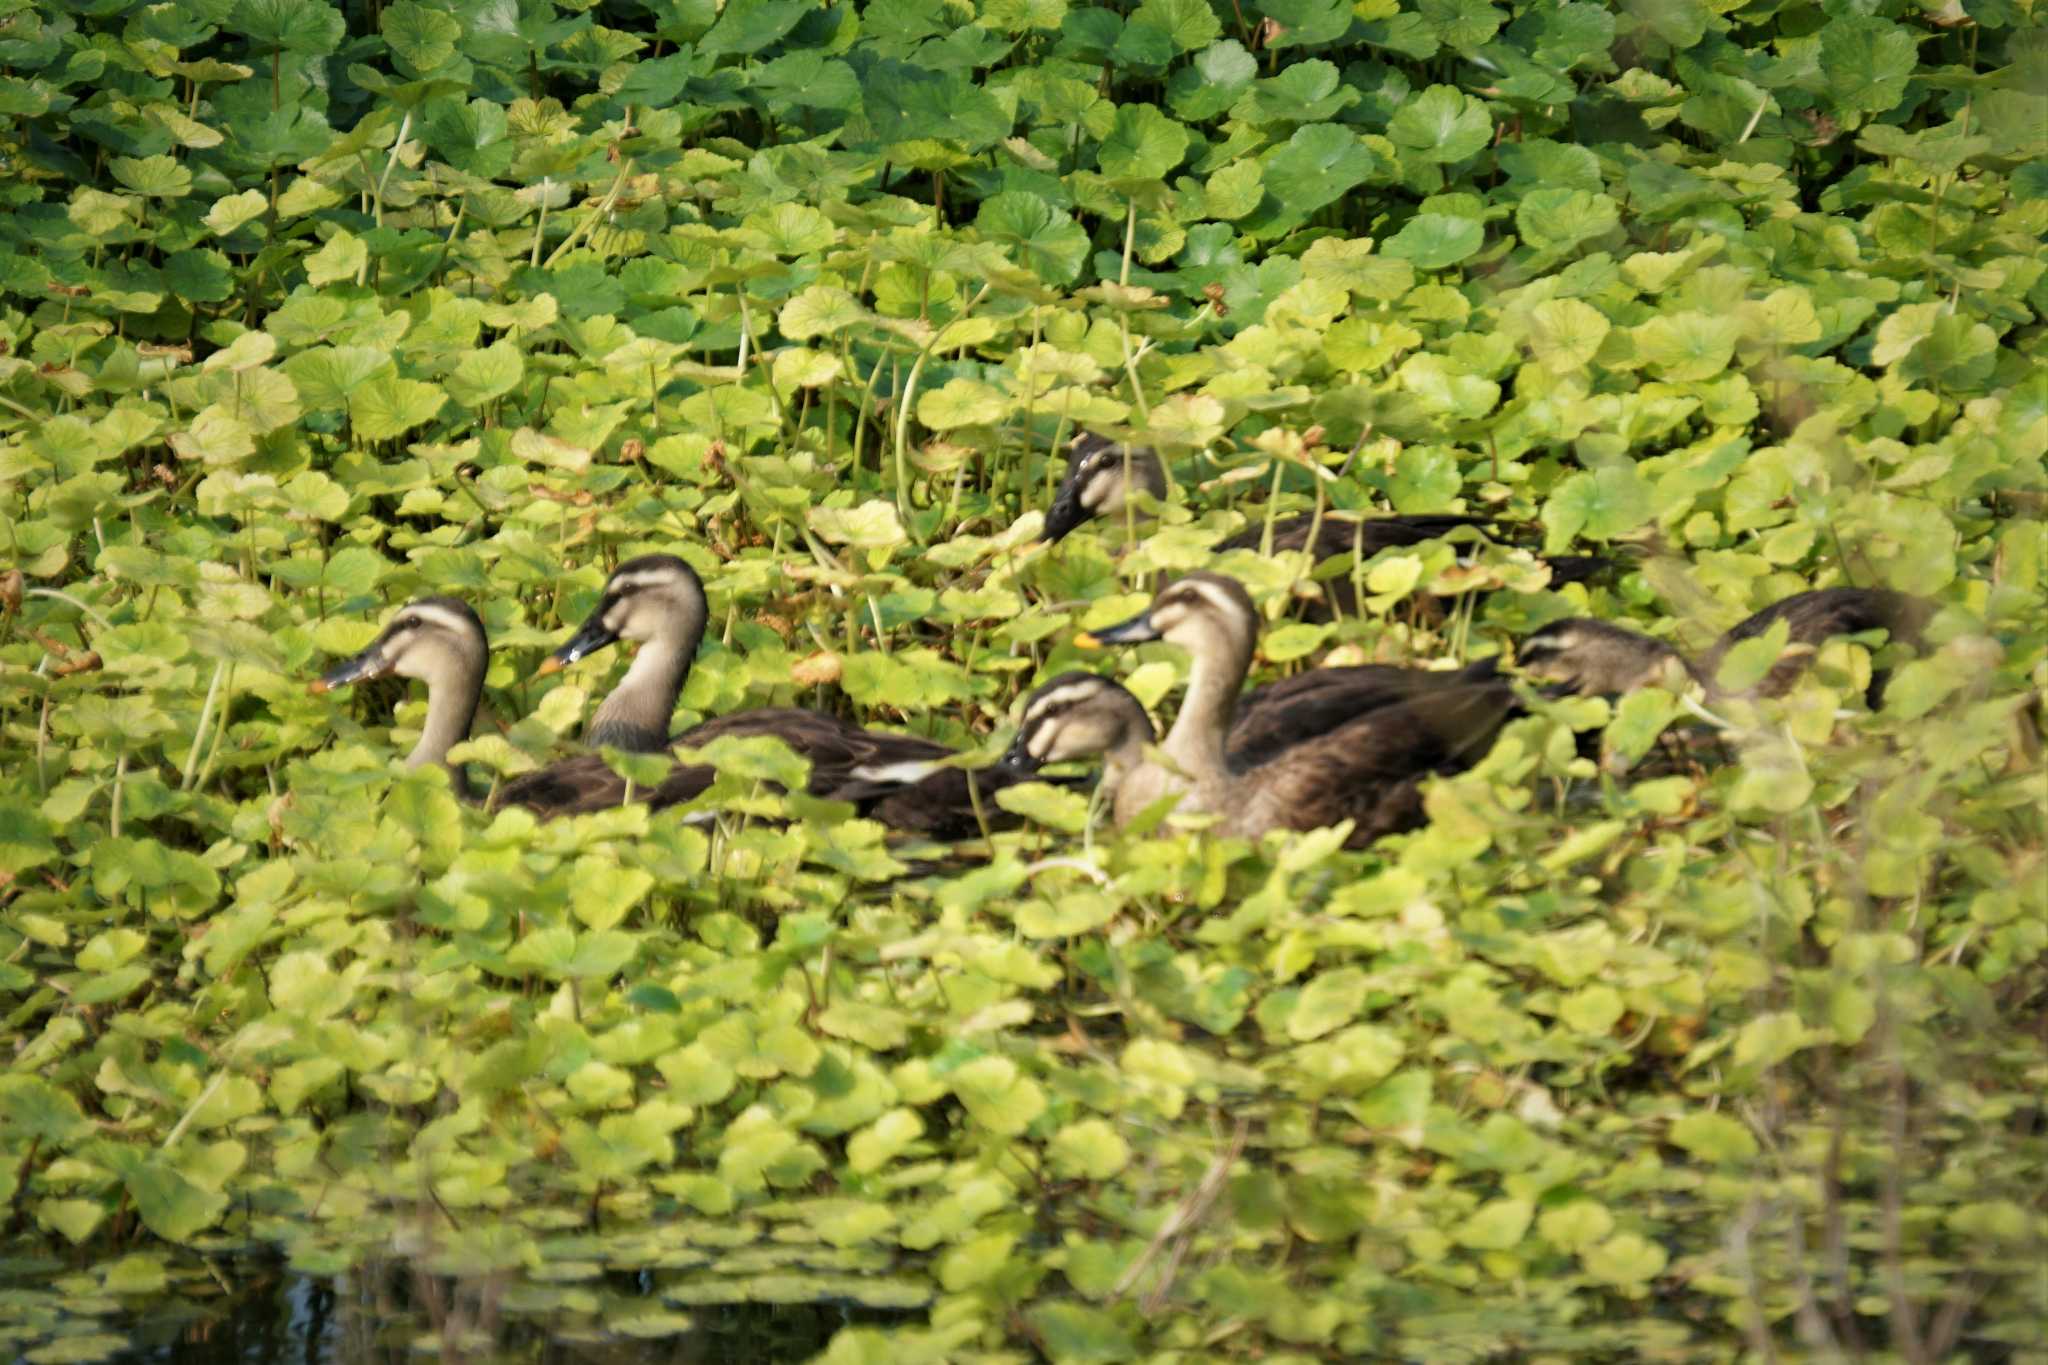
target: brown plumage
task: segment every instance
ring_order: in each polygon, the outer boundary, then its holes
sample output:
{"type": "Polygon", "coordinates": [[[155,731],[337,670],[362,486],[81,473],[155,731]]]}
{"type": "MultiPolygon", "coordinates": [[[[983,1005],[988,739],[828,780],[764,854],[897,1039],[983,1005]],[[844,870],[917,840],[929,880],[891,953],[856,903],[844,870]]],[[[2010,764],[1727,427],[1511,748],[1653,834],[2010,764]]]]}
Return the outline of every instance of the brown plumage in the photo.
{"type": "MultiPolygon", "coordinates": [[[[1424,823],[1421,784],[1432,773],[1459,771],[1483,755],[1502,724],[1516,712],[1512,692],[1504,683],[1456,681],[1458,674],[1444,674],[1439,690],[1415,692],[1352,718],[1349,722],[1256,759],[1232,749],[1220,771],[1186,791],[1179,809],[1218,811],[1217,832],[1253,836],[1274,828],[1311,829],[1354,820],[1348,846],[1360,848],[1387,834],[1412,829],[1424,823]]],[[[1102,757],[1104,787],[1111,794],[1121,824],[1170,791],[1134,803],[1125,800],[1125,784],[1144,769],[1153,730],[1138,700],[1119,684],[1097,675],[1069,672],[1040,687],[1027,698],[1017,735],[1004,763],[1021,768],[1102,757]]]]}
{"type": "MultiPolygon", "coordinates": [[[[1153,449],[1115,442],[1085,431],[1070,443],[1068,468],[1046,514],[1043,540],[1056,543],[1090,519],[1119,515],[1138,493],[1163,502],[1169,488],[1164,463],[1153,449]]],[[[1310,559],[1319,564],[1336,557],[1354,555],[1363,562],[1388,549],[1417,545],[1470,526],[1496,536],[1516,529],[1490,518],[1464,514],[1391,514],[1367,516],[1327,509],[1319,518],[1313,511],[1277,517],[1271,527],[1271,552],[1308,550],[1310,559]]],[[[1347,576],[1321,579],[1322,598],[1303,605],[1308,620],[1360,614],[1359,589],[1347,576]]],[[[1584,581],[1605,569],[1608,562],[1597,557],[1561,555],[1545,557],[1557,583],[1584,581]]],[[[1259,550],[1268,534],[1263,520],[1254,523],[1216,543],[1216,551],[1259,550]]]]}
{"type": "MultiPolygon", "coordinates": [[[[621,564],[609,578],[598,605],[573,636],[542,665],[541,673],[554,672],[622,639],[643,643],[626,676],[598,708],[586,730],[585,743],[646,752],[702,747],[721,737],[773,736],[812,764],[806,790],[812,795],[831,799],[865,770],[950,757],[953,751],[941,743],[911,735],[867,729],[822,713],[799,708],[761,708],[711,719],[671,737],[667,729],[708,615],[701,580],[678,556],[648,555],[621,564]]],[[[628,799],[628,784],[596,753],[574,756],[504,784],[497,805],[518,804],[549,816],[607,809],[628,799]]],[[[712,764],[678,761],[656,786],[632,793],[655,809],[692,801],[711,785],[717,774],[712,764]]]]}
{"type": "MultiPolygon", "coordinates": [[[[1767,697],[1784,695],[1805,671],[1819,645],[1836,636],[1884,629],[1892,639],[1916,644],[1935,607],[1928,600],[1884,589],[1840,587],[1798,593],[1758,612],[1729,630],[1696,662],[1688,660],[1673,646],[1622,626],[1581,617],[1551,622],[1516,645],[1516,665],[1527,674],[1587,695],[1614,695],[1663,680],[1697,679],[1711,691],[1722,660],[1736,644],[1765,635],[1781,619],[1787,626],[1787,649],[1752,692],[1767,697]]],[[[1884,674],[1874,674],[1868,700],[1873,709],[1882,704],[1884,674]]]]}
{"type": "MultiPolygon", "coordinates": [[[[1100,737],[1062,744],[1057,710],[1044,722],[1027,706],[1025,740],[1050,754],[1099,744],[1106,757],[1105,783],[1115,780],[1114,812],[1126,824],[1162,798],[1180,794],[1181,809],[1218,813],[1222,832],[1255,835],[1271,828],[1309,829],[1352,818],[1354,846],[1419,818],[1418,782],[1431,773],[1453,771],[1479,758],[1516,707],[1511,688],[1491,678],[1490,662],[1454,674],[1378,668],[1349,683],[1303,683],[1257,699],[1249,707],[1250,730],[1241,734],[1233,724],[1238,691],[1251,660],[1259,619],[1241,585],[1222,575],[1198,572],[1167,586],[1138,617],[1083,638],[1082,643],[1122,644],[1162,639],[1188,650],[1192,662],[1188,692],[1174,724],[1158,748],[1160,761],[1146,757],[1134,723],[1111,728],[1100,723],[1101,702],[1085,713],[1100,737]],[[1352,709],[1339,715],[1325,688],[1352,709]]],[[[1069,710],[1082,698],[1068,685],[1069,710]]]]}

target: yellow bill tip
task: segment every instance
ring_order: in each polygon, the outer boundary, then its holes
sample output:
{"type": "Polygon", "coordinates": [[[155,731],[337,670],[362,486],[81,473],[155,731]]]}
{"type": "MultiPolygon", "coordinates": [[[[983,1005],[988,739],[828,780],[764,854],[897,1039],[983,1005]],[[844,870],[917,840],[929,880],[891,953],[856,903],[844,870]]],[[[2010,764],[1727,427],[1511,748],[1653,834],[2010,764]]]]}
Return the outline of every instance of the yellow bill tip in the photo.
{"type": "Polygon", "coordinates": [[[1097,636],[1090,632],[1083,631],[1074,637],[1073,643],[1078,647],[1084,649],[1097,649],[1103,647],[1103,643],[1097,636]]]}

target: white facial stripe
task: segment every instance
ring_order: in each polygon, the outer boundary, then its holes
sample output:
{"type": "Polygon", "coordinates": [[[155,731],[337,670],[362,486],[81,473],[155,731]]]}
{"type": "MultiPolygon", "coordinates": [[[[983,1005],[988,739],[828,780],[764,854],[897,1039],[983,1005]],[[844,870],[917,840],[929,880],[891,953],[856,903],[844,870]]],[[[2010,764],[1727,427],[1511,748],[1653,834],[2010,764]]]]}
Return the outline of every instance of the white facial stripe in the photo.
{"type": "Polygon", "coordinates": [[[1038,698],[1029,709],[1024,723],[1028,725],[1033,721],[1049,713],[1080,702],[1096,695],[1102,690],[1099,685],[1087,683],[1071,683],[1060,687],[1038,698]]]}
{"type": "Polygon", "coordinates": [[[608,591],[623,594],[636,592],[666,584],[674,579],[674,573],[661,570],[642,570],[614,576],[608,584],[608,591]]]}
{"type": "Polygon", "coordinates": [[[1184,580],[1180,586],[1181,590],[1191,590],[1200,595],[1209,608],[1228,619],[1242,619],[1242,605],[1218,584],[1205,580],[1184,580]]]}
{"type": "Polygon", "coordinates": [[[1111,472],[1091,470],[1086,473],[1086,480],[1082,485],[1079,500],[1082,506],[1091,510],[1099,510],[1118,490],[1122,481],[1111,472]]]}
{"type": "Polygon", "coordinates": [[[473,634],[473,626],[455,613],[440,606],[421,604],[409,607],[403,614],[413,616],[432,628],[460,635],[473,634]]]}

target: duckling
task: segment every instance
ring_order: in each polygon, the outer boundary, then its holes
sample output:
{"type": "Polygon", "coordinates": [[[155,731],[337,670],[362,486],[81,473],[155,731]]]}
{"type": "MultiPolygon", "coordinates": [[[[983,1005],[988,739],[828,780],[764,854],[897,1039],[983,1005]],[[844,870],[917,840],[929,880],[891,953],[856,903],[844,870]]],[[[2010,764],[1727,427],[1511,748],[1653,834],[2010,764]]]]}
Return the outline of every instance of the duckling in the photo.
{"type": "Polygon", "coordinates": [[[1048,543],[1056,543],[1088,520],[1121,512],[1139,492],[1163,503],[1169,491],[1164,465],[1155,450],[1113,441],[1098,434],[1084,431],[1077,434],[1069,444],[1067,469],[1047,511],[1041,538],[1048,543]]]}
{"type": "Polygon", "coordinates": [[[1517,706],[1510,687],[1493,678],[1490,661],[1457,674],[1375,668],[1361,680],[1348,716],[1308,706],[1301,714],[1324,722],[1318,731],[1290,721],[1287,696],[1267,697],[1251,709],[1261,729],[1233,753],[1232,712],[1256,642],[1258,616],[1242,585],[1220,574],[1191,574],[1164,588],[1145,611],[1124,623],[1079,638],[1084,646],[1166,640],[1191,653],[1189,687],[1180,711],[1158,750],[1166,762],[1130,761],[1130,734],[1119,739],[1124,760],[1112,810],[1122,825],[1165,796],[1184,793],[1181,809],[1220,813],[1223,833],[1256,834],[1270,828],[1316,828],[1348,817],[1357,821],[1353,843],[1368,842],[1419,812],[1418,779],[1432,772],[1455,771],[1480,757],[1517,706]]]}
{"type": "Polygon", "coordinates": [[[1102,788],[1112,793],[1120,791],[1125,780],[1145,762],[1144,748],[1155,740],[1154,727],[1137,697],[1119,683],[1092,673],[1070,670],[1037,687],[1025,700],[1016,734],[999,766],[1012,772],[1031,773],[1044,766],[1099,757],[1103,760],[1102,788]]]}
{"type": "MultiPolygon", "coordinates": [[[[637,657],[585,727],[585,743],[645,752],[701,746],[723,736],[774,736],[811,762],[807,791],[833,800],[865,770],[946,758],[954,752],[945,745],[915,736],[865,729],[825,714],[799,708],[761,708],[714,718],[670,737],[668,726],[709,615],[701,580],[683,559],[656,553],[622,563],[609,578],[597,606],[576,632],[539,667],[536,677],[556,672],[622,639],[642,643],[637,657]]],[[[523,804],[551,814],[596,810],[619,804],[627,795],[626,783],[596,753],[569,758],[506,783],[499,803],[523,804]]],[[[654,810],[693,800],[716,779],[713,765],[679,762],[644,798],[654,810]]]]}
{"type": "MultiPolygon", "coordinates": [[[[427,686],[427,716],[419,738],[404,763],[408,770],[432,763],[447,763],[447,753],[467,736],[480,703],[488,661],[488,640],[482,621],[468,604],[449,596],[427,596],[406,603],[368,646],[308,685],[316,696],[351,684],[394,675],[423,680],[427,686]]],[[[467,800],[474,797],[461,765],[448,764],[456,791],[467,800]]]]}
{"type": "MultiPolygon", "coordinates": [[[[1168,486],[1164,463],[1155,450],[1112,441],[1095,433],[1082,432],[1070,444],[1067,470],[1046,515],[1042,539],[1054,544],[1087,521],[1120,513],[1138,493],[1163,502],[1168,486]]],[[[1308,546],[1311,532],[1315,535],[1313,557],[1319,561],[1359,548],[1368,557],[1388,547],[1416,544],[1465,526],[1492,526],[1488,518],[1459,514],[1398,515],[1358,518],[1339,513],[1326,513],[1319,523],[1312,512],[1279,517],[1273,525],[1273,550],[1298,550],[1308,546]]],[[[1265,536],[1261,522],[1219,541],[1217,550],[1257,549],[1265,536]]]]}
{"type": "MultiPolygon", "coordinates": [[[[1112,441],[1095,433],[1083,432],[1070,443],[1068,469],[1046,514],[1042,540],[1054,544],[1090,519],[1121,513],[1138,493],[1163,501],[1168,487],[1164,464],[1155,450],[1112,441]]],[[[1393,514],[1361,517],[1345,513],[1300,513],[1277,518],[1271,528],[1272,551],[1309,550],[1313,563],[1353,553],[1366,560],[1386,549],[1415,545],[1469,526],[1497,532],[1502,524],[1490,518],[1464,514],[1393,514]]],[[[1325,600],[1307,609],[1311,619],[1326,619],[1338,612],[1354,616],[1360,607],[1356,584],[1341,578],[1324,581],[1325,600]]],[[[1584,581],[1605,569],[1608,561],[1594,556],[1557,555],[1544,558],[1558,583],[1584,581]]],[[[1217,542],[1216,550],[1258,549],[1265,540],[1265,524],[1257,522],[1217,542]]]]}
{"type": "MultiPolygon", "coordinates": [[[[1615,695],[1661,681],[1696,680],[1711,691],[1722,660],[1736,644],[1761,636],[1780,620],[1786,622],[1788,649],[1756,687],[1753,694],[1772,698],[1788,692],[1810,662],[1816,647],[1833,636],[1883,629],[1894,638],[1916,643],[1935,607],[1928,600],[1885,589],[1841,587],[1800,592],[1760,611],[1733,627],[1695,664],[1670,645],[1622,626],[1581,617],[1551,622],[1516,644],[1516,664],[1526,673],[1586,695],[1615,695]]],[[[1873,675],[1868,701],[1873,710],[1882,704],[1884,675],[1873,675]]]]}

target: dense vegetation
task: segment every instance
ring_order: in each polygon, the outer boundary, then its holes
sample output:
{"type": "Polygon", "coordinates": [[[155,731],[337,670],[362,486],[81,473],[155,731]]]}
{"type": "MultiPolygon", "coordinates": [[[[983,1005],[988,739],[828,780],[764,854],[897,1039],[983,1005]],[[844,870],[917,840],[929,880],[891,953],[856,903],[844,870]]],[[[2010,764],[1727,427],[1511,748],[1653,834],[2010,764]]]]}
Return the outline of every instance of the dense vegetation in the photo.
{"type": "MultiPolygon", "coordinates": [[[[1157,0],[1090,8],[1064,0],[394,0],[0,0],[0,994],[11,1042],[0,1082],[0,1168],[15,1268],[0,1343],[35,1362],[104,1356],[120,1315],[207,1281],[206,1259],[269,1245],[321,1273],[395,1256],[556,1332],[671,1335],[703,1305],[849,1301],[901,1315],[840,1332],[827,1361],[1239,1359],[2004,1359],[2048,1333],[2048,939],[2042,769],[2026,726],[2048,668],[2048,347],[2048,37],[2028,1],[1157,0]],[[1029,786],[1004,797],[1029,823],[941,867],[840,807],[775,794],[787,752],[735,749],[700,821],[633,808],[549,824],[460,808],[439,768],[400,775],[418,697],[308,697],[303,685],[413,594],[456,593],[478,606],[497,647],[473,770],[513,775],[562,752],[616,660],[528,680],[621,557],[670,549],[703,571],[716,615],[678,720],[793,699],[989,751],[1021,689],[1083,657],[1071,634],[1125,616],[1229,527],[1321,500],[1336,508],[1494,511],[1624,562],[1608,585],[1553,589],[1527,552],[1441,544],[1364,564],[1365,618],[1271,631],[1262,667],[1462,658],[1571,613],[1627,620],[1691,645],[1800,586],[1874,582],[1940,599],[1929,650],[1866,712],[1867,651],[1837,642],[1784,702],[1736,706],[1713,762],[1631,772],[1678,710],[1666,693],[1538,707],[1472,773],[1434,785],[1429,828],[1353,855],[1322,834],[1246,842],[1105,831],[1078,793],[1029,786]],[[1075,425],[1142,434],[1182,475],[1163,526],[1120,524],[1025,548],[1075,425]],[[1508,585],[1443,619],[1418,598],[1508,585]]],[[[1279,618],[1313,565],[1238,551],[1225,561],[1279,618]]],[[[1112,660],[1149,703],[1169,695],[1177,654],[1112,660]]]]}

